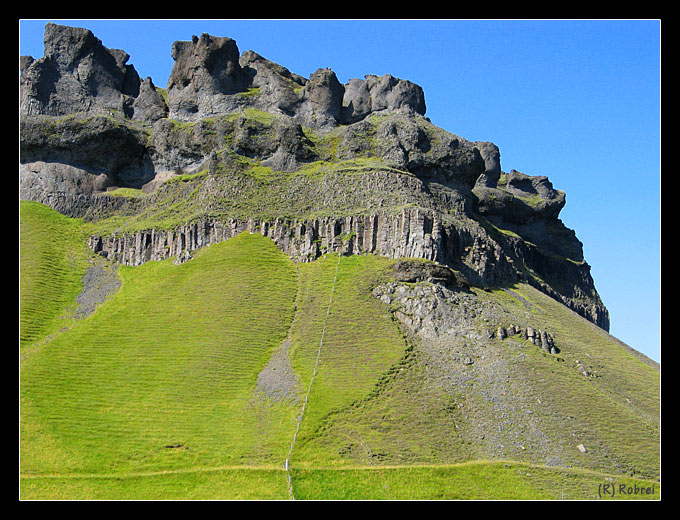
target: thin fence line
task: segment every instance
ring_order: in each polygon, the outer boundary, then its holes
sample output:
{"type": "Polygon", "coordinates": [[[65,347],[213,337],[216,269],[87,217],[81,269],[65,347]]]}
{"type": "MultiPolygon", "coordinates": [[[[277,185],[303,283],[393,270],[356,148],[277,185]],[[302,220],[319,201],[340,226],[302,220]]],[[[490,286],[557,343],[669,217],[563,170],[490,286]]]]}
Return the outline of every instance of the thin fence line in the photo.
{"type": "Polygon", "coordinates": [[[297,419],[297,425],[289,451],[284,465],[287,475],[290,496],[292,500],[295,500],[292,483],[291,475],[289,469],[290,458],[291,458],[306,408],[313,383],[316,376],[325,335],[326,328],[334,294],[335,286],[337,282],[338,273],[341,257],[339,254],[332,287],[320,341],[313,372],[303,403],[301,411],[297,419]]]}

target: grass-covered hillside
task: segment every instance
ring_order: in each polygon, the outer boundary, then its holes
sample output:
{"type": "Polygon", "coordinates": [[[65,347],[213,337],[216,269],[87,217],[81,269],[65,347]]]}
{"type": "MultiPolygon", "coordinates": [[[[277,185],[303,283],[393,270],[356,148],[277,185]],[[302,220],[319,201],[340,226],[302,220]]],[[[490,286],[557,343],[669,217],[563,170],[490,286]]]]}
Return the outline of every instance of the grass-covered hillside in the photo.
{"type": "Polygon", "coordinates": [[[392,270],[395,260],[369,255],[325,255],[310,263],[295,264],[266,237],[248,232],[193,252],[193,259],[178,265],[169,260],[115,268],[86,249],[89,223],[66,217],[38,203],[20,203],[20,493],[22,499],[603,499],[659,499],[659,368],[543,293],[524,285],[489,290],[453,288],[447,304],[454,310],[477,309],[465,314],[461,331],[439,331],[432,339],[408,329],[401,317],[403,308],[376,298],[376,288],[394,284],[407,294],[436,290],[427,282],[396,284],[392,270]],[[553,335],[560,354],[551,355],[520,338],[485,337],[484,329],[513,323],[545,329],[553,335]]]}

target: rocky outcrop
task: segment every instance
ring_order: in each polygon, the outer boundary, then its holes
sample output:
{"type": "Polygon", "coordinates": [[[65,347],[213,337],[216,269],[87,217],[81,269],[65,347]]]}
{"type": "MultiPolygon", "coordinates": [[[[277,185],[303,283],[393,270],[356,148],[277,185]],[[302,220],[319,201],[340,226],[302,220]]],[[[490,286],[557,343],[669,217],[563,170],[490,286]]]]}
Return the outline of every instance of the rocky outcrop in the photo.
{"type": "Polygon", "coordinates": [[[485,165],[485,170],[478,178],[476,182],[476,186],[481,187],[496,187],[501,175],[501,170],[500,151],[497,145],[489,142],[476,142],[477,147],[485,165]]]}
{"type": "Polygon", "coordinates": [[[38,59],[28,56],[20,57],[20,113],[27,115],[47,115],[58,116],[81,112],[110,114],[115,112],[125,117],[150,123],[166,117],[181,121],[194,121],[218,114],[232,113],[248,107],[285,114],[316,129],[359,121],[375,111],[401,109],[421,114],[425,114],[425,102],[422,89],[413,83],[388,75],[382,76],[368,75],[365,80],[353,79],[346,85],[341,85],[330,68],[320,68],[306,79],[250,51],[241,54],[234,39],[203,34],[188,41],[175,41],[170,52],[175,62],[167,84],[167,104],[149,77],[142,81],[133,65],[127,63],[130,57],[125,51],[106,48],[90,30],[47,23],[45,30],[45,56],[38,59]]]}
{"type": "MultiPolygon", "coordinates": [[[[505,340],[513,337],[530,343],[550,354],[558,354],[560,350],[556,343],[553,335],[545,330],[528,325],[500,325],[494,330],[485,329],[480,333],[475,322],[481,315],[483,323],[494,322],[498,317],[491,308],[480,308],[479,302],[464,287],[452,282],[452,278],[442,279],[431,279],[427,285],[408,286],[402,283],[412,281],[399,279],[399,273],[403,271],[403,265],[397,268],[398,262],[393,269],[397,275],[396,281],[380,285],[373,289],[373,296],[388,304],[396,306],[395,317],[409,328],[412,332],[424,335],[426,340],[438,339],[448,334],[457,335],[466,330],[466,338],[484,343],[492,339],[505,340]],[[467,312],[460,312],[461,301],[470,306],[467,312]]],[[[419,261],[422,270],[437,269],[437,265],[419,261]]],[[[413,269],[415,264],[409,260],[409,269],[413,269]]]]}
{"type": "Polygon", "coordinates": [[[168,84],[169,117],[182,121],[193,121],[217,114],[229,113],[249,107],[286,114],[307,125],[316,128],[325,128],[358,121],[376,111],[391,109],[404,109],[421,114],[425,114],[425,102],[422,89],[413,83],[386,75],[381,77],[370,75],[364,80],[353,79],[346,85],[340,84],[334,72],[328,68],[318,68],[307,80],[249,50],[240,56],[236,42],[229,38],[211,36],[205,33],[198,37],[194,36],[191,41],[178,41],[173,44],[172,56],[175,61],[168,84]]]}
{"type": "Polygon", "coordinates": [[[156,87],[150,77],[147,77],[140,85],[139,95],[135,99],[133,103],[133,110],[134,118],[146,122],[153,122],[168,117],[168,108],[165,100],[156,87]]]}
{"type": "Polygon", "coordinates": [[[566,202],[564,193],[554,189],[551,182],[544,176],[530,176],[512,169],[509,174],[499,175],[495,183],[491,180],[486,172],[478,181],[473,191],[478,198],[477,208],[482,215],[493,217],[499,217],[508,222],[518,224],[522,224],[537,218],[556,219],[566,202]]]}
{"type": "Polygon", "coordinates": [[[113,110],[129,118],[147,119],[150,113],[163,114],[165,104],[162,98],[148,96],[142,88],[142,82],[135,68],[127,63],[130,57],[127,53],[121,50],[106,48],[90,30],[48,23],[45,28],[44,45],[44,57],[37,59],[27,56],[21,58],[20,101],[20,115],[64,115],[81,112],[110,114],[113,110]],[[141,91],[143,97],[135,107],[141,91]],[[150,110],[150,104],[154,105],[154,110],[150,110]],[[136,108],[140,108],[139,112],[135,115],[136,108]]]}
{"type": "Polygon", "coordinates": [[[406,108],[416,113],[424,115],[426,111],[425,98],[421,87],[406,80],[402,80],[387,74],[383,76],[367,75],[364,80],[358,79],[352,79],[344,86],[343,103],[343,122],[355,122],[364,118],[372,112],[381,110],[406,108]]]}
{"type": "MultiPolygon", "coordinates": [[[[311,261],[323,254],[333,252],[346,255],[371,253],[391,258],[416,258],[438,263],[442,266],[454,266],[468,280],[474,283],[491,285],[505,283],[519,276],[511,260],[505,255],[500,244],[496,243],[482,228],[442,224],[440,213],[414,208],[398,212],[336,218],[330,217],[298,220],[284,219],[208,219],[167,230],[148,229],[135,232],[90,237],[90,246],[92,250],[118,263],[129,265],[139,265],[148,261],[175,258],[178,262],[191,257],[183,254],[230,238],[242,232],[256,232],[272,239],[280,249],[297,262],[311,261]]],[[[428,271],[427,278],[438,279],[450,270],[444,267],[420,267],[428,271]]],[[[399,276],[424,276],[415,272],[414,265],[399,276]]]]}
{"type": "MultiPolygon", "coordinates": [[[[268,236],[295,261],[309,261],[328,251],[349,254],[375,253],[392,258],[417,258],[437,263],[439,267],[402,264],[396,275],[417,280],[448,280],[450,267],[472,285],[499,286],[525,280],[607,330],[609,314],[597,295],[579,240],[558,218],[566,197],[545,177],[502,171],[498,146],[490,142],[467,140],[433,125],[424,115],[427,108],[421,87],[390,75],[370,75],[341,84],[331,68],[319,68],[306,79],[250,50],[241,54],[234,39],[205,34],[172,44],[174,64],[165,93],[148,78],[142,81],[124,51],[106,48],[89,30],[48,24],[45,29],[45,56],[20,58],[20,197],[49,205],[66,215],[94,220],[116,215],[171,223],[128,233],[115,232],[91,238],[91,248],[117,262],[132,265],[169,258],[186,262],[195,250],[248,230],[268,236]],[[107,192],[116,188],[137,188],[149,196],[121,197],[107,192]]],[[[128,229],[143,228],[146,224],[135,223],[128,229]]]]}
{"type": "MultiPolygon", "coordinates": [[[[167,85],[167,103],[150,78],[141,81],[125,52],[106,48],[89,30],[50,24],[45,28],[45,54],[44,58],[21,57],[21,163],[59,162],[96,175],[106,174],[106,186],[138,187],[164,171],[199,167],[225,144],[237,154],[253,158],[278,171],[293,171],[306,161],[328,160],[327,152],[313,150],[301,126],[338,131],[343,143],[335,152],[340,160],[363,156],[378,156],[391,166],[430,178],[438,178],[470,186],[485,172],[499,166],[498,154],[488,151],[492,143],[473,143],[445,131],[430,136],[431,124],[422,117],[426,105],[421,87],[389,75],[367,75],[365,80],[354,79],[342,86],[331,69],[318,69],[308,80],[250,51],[240,56],[235,40],[207,35],[173,43],[172,53],[175,63],[167,85]],[[391,114],[376,130],[374,123],[361,126],[371,114],[391,114]],[[242,115],[252,109],[270,114],[271,123],[242,115]],[[377,148],[369,143],[377,136],[377,148]]],[[[83,187],[93,182],[82,179],[83,187]]],[[[48,185],[38,188],[47,192],[48,185]]]]}
{"type": "Polygon", "coordinates": [[[405,281],[441,281],[463,287],[469,284],[493,286],[500,286],[520,280],[529,283],[605,329],[609,327],[609,315],[594,289],[587,264],[581,264],[579,273],[569,273],[560,278],[558,261],[545,267],[539,274],[556,285],[564,286],[560,293],[542,279],[527,276],[518,258],[510,253],[511,249],[496,241],[481,228],[443,224],[437,212],[412,209],[400,213],[303,220],[276,219],[272,221],[257,219],[204,220],[170,230],[150,230],[91,237],[89,245],[93,251],[118,263],[129,265],[140,265],[148,261],[175,258],[176,264],[191,259],[191,252],[245,232],[259,233],[272,239],[276,245],[296,262],[312,261],[325,253],[356,254],[376,254],[394,259],[415,258],[428,260],[437,264],[398,263],[394,276],[405,281]],[[568,283],[574,279],[581,280],[571,288],[568,283]],[[457,275],[447,266],[455,267],[457,275]]]}
{"type": "Polygon", "coordinates": [[[21,163],[26,164],[41,161],[72,166],[97,175],[106,175],[109,184],[121,186],[139,187],[154,177],[154,167],[147,147],[148,133],[131,125],[124,124],[113,118],[103,115],[95,115],[86,118],[64,117],[26,116],[20,120],[20,145],[21,163]]]}
{"type": "Polygon", "coordinates": [[[242,53],[239,60],[242,69],[249,78],[249,90],[246,94],[252,102],[253,107],[266,112],[280,113],[293,117],[297,111],[297,107],[300,101],[300,93],[307,83],[307,79],[290,71],[286,68],[263,57],[251,50],[242,53]]]}
{"type": "Polygon", "coordinates": [[[497,338],[501,340],[515,336],[530,342],[551,354],[558,354],[560,351],[555,342],[552,334],[543,330],[529,326],[523,327],[516,325],[510,325],[507,327],[501,326],[494,332],[492,331],[489,335],[490,338],[497,338]]]}
{"type": "Polygon", "coordinates": [[[394,279],[401,282],[415,283],[420,282],[439,283],[445,286],[455,284],[456,286],[465,285],[465,280],[461,277],[457,277],[455,271],[445,266],[425,261],[409,259],[398,260],[392,267],[391,272],[394,279]]]}
{"type": "Polygon", "coordinates": [[[19,188],[20,198],[40,202],[70,216],[80,216],[94,204],[95,195],[111,186],[122,186],[138,188],[155,178],[155,170],[147,146],[148,133],[128,125],[120,124],[118,120],[105,115],[95,115],[85,118],[32,115],[23,117],[20,122],[21,139],[20,143],[19,188]]]}
{"type": "MultiPolygon", "coordinates": [[[[378,143],[377,153],[387,164],[396,168],[411,172],[422,178],[430,179],[471,188],[475,186],[477,179],[487,171],[487,161],[481,154],[479,144],[472,142],[448,132],[442,131],[422,118],[401,114],[393,114],[378,125],[375,138],[378,143]]],[[[487,142],[480,146],[486,148],[487,142]]],[[[494,159],[488,159],[490,163],[494,159]]]]}
{"type": "Polygon", "coordinates": [[[411,257],[434,260],[441,256],[442,237],[440,224],[436,217],[416,209],[395,215],[374,215],[362,217],[327,218],[299,221],[280,219],[269,222],[256,219],[241,220],[231,219],[226,221],[210,220],[195,223],[167,231],[152,229],[129,234],[90,237],[90,246],[92,250],[118,263],[128,265],[139,265],[151,260],[161,260],[176,257],[186,251],[191,252],[206,246],[226,240],[243,232],[259,233],[272,239],[278,247],[294,260],[302,262],[311,261],[326,253],[335,252],[348,255],[353,254],[373,253],[392,258],[411,257]]]}
{"type": "Polygon", "coordinates": [[[168,81],[168,101],[170,117],[182,121],[205,117],[212,114],[229,112],[239,107],[240,98],[232,95],[247,89],[247,78],[239,63],[239,53],[235,40],[225,37],[213,37],[207,34],[203,34],[199,37],[194,36],[191,41],[177,41],[173,43],[171,55],[175,62],[168,81]]]}
{"type": "Polygon", "coordinates": [[[39,202],[67,215],[86,211],[91,206],[92,194],[105,189],[109,181],[105,174],[94,175],[80,168],[66,164],[41,161],[36,161],[19,165],[20,181],[19,199],[39,202]]]}

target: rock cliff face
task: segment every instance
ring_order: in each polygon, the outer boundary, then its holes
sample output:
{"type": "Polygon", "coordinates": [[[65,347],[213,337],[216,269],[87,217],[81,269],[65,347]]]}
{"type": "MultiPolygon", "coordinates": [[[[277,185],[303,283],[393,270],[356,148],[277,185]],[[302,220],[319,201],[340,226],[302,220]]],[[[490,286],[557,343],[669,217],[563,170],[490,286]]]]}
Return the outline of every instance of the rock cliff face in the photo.
{"type": "Polygon", "coordinates": [[[89,30],[48,24],[45,30],[45,54],[43,58],[22,57],[20,89],[20,198],[42,202],[65,214],[98,222],[98,229],[110,229],[90,237],[90,248],[116,262],[131,265],[170,258],[186,262],[195,250],[250,230],[268,236],[295,261],[310,261],[327,252],[423,258],[454,269],[471,284],[502,286],[523,279],[608,330],[608,313],[597,294],[579,240],[558,218],[565,201],[564,193],[554,189],[547,177],[502,170],[498,146],[488,142],[471,142],[433,125],[427,118],[423,90],[412,82],[390,76],[368,75],[341,85],[332,69],[320,68],[307,79],[251,51],[241,53],[233,39],[205,34],[172,44],[171,54],[175,62],[166,90],[158,89],[149,77],[142,81],[123,50],[107,49],[89,30]]]}

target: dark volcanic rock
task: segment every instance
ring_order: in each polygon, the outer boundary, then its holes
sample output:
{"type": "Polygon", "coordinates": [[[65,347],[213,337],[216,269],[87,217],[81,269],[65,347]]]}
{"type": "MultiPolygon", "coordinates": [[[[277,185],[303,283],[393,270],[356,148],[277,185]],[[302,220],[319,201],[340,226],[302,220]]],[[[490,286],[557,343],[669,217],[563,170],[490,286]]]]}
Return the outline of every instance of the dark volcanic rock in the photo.
{"type": "Polygon", "coordinates": [[[370,75],[366,76],[366,81],[371,101],[371,107],[372,111],[376,111],[386,109],[394,109],[407,108],[421,115],[425,114],[426,110],[424,95],[421,87],[407,80],[403,80],[387,74],[383,76],[370,75]]]}
{"type": "Polygon", "coordinates": [[[344,85],[343,106],[343,119],[347,122],[356,122],[366,117],[372,110],[372,101],[367,82],[363,80],[354,78],[350,79],[348,83],[344,85]]]}
{"type": "Polygon", "coordinates": [[[177,41],[173,43],[171,55],[175,61],[168,83],[168,101],[170,118],[182,120],[191,120],[209,115],[231,111],[239,106],[240,98],[231,95],[248,89],[248,76],[239,65],[239,51],[235,41],[227,37],[214,37],[204,33],[199,37],[194,36],[191,41],[177,41]]]}
{"type": "Polygon", "coordinates": [[[20,113],[28,115],[65,115],[78,112],[116,113],[145,122],[152,122],[168,116],[179,121],[194,121],[211,115],[229,113],[249,107],[286,114],[311,127],[322,128],[355,122],[376,111],[389,110],[405,110],[420,114],[425,114],[425,101],[422,89],[414,83],[387,75],[382,76],[368,75],[365,80],[354,79],[344,86],[340,84],[333,71],[327,68],[317,70],[308,80],[248,50],[241,57],[236,42],[229,37],[216,37],[205,33],[188,41],[175,41],[170,53],[175,61],[168,83],[167,103],[157,91],[150,77],[142,81],[134,67],[128,64],[129,55],[121,50],[107,48],[89,30],[47,23],[45,30],[45,56],[38,59],[28,56],[21,56],[20,113]]]}
{"type": "Polygon", "coordinates": [[[167,101],[149,77],[142,81],[124,51],[106,48],[89,30],[48,24],[45,29],[45,56],[36,60],[28,55],[20,58],[20,197],[49,205],[66,215],[95,219],[113,215],[150,216],[171,204],[178,216],[170,229],[139,230],[131,235],[92,237],[91,248],[115,261],[136,265],[152,259],[190,258],[189,251],[233,236],[238,230],[260,230],[296,261],[310,261],[327,252],[377,254],[395,259],[418,258],[398,262],[393,275],[404,282],[433,281],[441,285],[505,286],[520,281],[529,283],[608,330],[608,313],[598,296],[578,238],[558,219],[566,194],[554,189],[547,177],[502,171],[499,148],[491,142],[469,141],[433,125],[427,117],[423,90],[417,84],[388,75],[370,75],[341,84],[331,68],[319,68],[307,79],[249,50],[241,55],[234,39],[206,34],[172,44],[174,64],[167,86],[167,101]],[[147,197],[120,197],[105,191],[113,187],[142,188],[147,197]],[[178,173],[201,173],[182,182],[163,183],[178,173]]]}
{"type": "Polygon", "coordinates": [[[323,69],[319,69],[312,74],[303,91],[303,107],[307,107],[303,112],[309,111],[316,117],[321,119],[320,126],[328,124],[333,125],[341,120],[342,101],[344,93],[344,88],[339,82],[335,74],[332,70],[327,68],[323,69]]]}
{"type": "Polygon", "coordinates": [[[475,142],[476,145],[485,164],[485,170],[479,177],[476,182],[477,185],[481,187],[496,187],[501,174],[500,152],[496,144],[488,142],[475,142]]]}
{"type": "Polygon", "coordinates": [[[468,286],[462,275],[458,275],[450,268],[430,262],[418,260],[413,260],[407,259],[397,261],[392,267],[392,274],[396,281],[412,283],[421,282],[439,283],[446,286],[468,286]]]}
{"type": "Polygon", "coordinates": [[[313,128],[326,128],[359,121],[375,111],[390,110],[403,110],[424,115],[426,108],[422,88],[412,82],[387,75],[382,76],[368,75],[365,80],[352,79],[347,85],[340,84],[334,72],[328,68],[319,68],[307,80],[251,51],[244,52],[240,57],[236,42],[229,38],[202,34],[200,38],[195,36],[189,41],[178,41],[173,44],[172,53],[175,62],[168,84],[169,117],[184,121],[192,121],[212,115],[231,112],[251,107],[266,111],[283,113],[313,128]]]}
{"type": "Polygon", "coordinates": [[[140,85],[140,91],[133,104],[133,110],[134,118],[147,122],[153,122],[168,116],[168,108],[162,96],[157,90],[150,77],[147,77],[140,85]]]}
{"type": "Polygon", "coordinates": [[[249,79],[249,87],[253,93],[250,99],[254,107],[267,112],[281,113],[293,117],[297,112],[302,101],[301,92],[308,80],[269,60],[252,51],[246,51],[241,56],[239,60],[242,69],[249,79]]]}
{"type": "Polygon", "coordinates": [[[362,119],[372,112],[388,109],[406,109],[422,115],[426,112],[425,98],[421,87],[407,80],[398,79],[388,74],[383,76],[367,75],[365,80],[352,79],[345,85],[343,100],[343,120],[348,123],[362,119]]]}
{"type": "Polygon", "coordinates": [[[463,186],[473,187],[478,178],[486,171],[486,164],[476,143],[471,142],[435,127],[420,116],[415,117],[406,113],[400,113],[388,118],[377,128],[378,153],[389,165],[414,173],[420,177],[452,183],[463,186]]]}
{"type": "Polygon", "coordinates": [[[485,175],[479,179],[473,191],[478,199],[477,207],[479,212],[486,216],[496,216],[512,224],[525,224],[536,219],[556,219],[566,202],[564,193],[554,189],[551,182],[544,176],[530,176],[520,172],[513,170],[502,178],[499,174],[499,179],[494,183],[491,176],[485,175]]]}
{"type": "MultiPolygon", "coordinates": [[[[45,56],[36,60],[24,56],[20,61],[21,70],[20,91],[20,113],[28,115],[65,115],[77,112],[109,113],[116,111],[128,117],[135,117],[135,100],[140,94],[141,81],[134,67],[128,64],[129,55],[121,50],[106,48],[89,30],[47,23],[45,30],[45,56]]],[[[151,104],[157,105],[155,113],[163,113],[164,99],[145,96],[143,118],[149,118],[151,104]]]]}
{"type": "Polygon", "coordinates": [[[38,161],[71,165],[96,175],[103,174],[107,176],[110,184],[135,187],[139,187],[154,176],[153,164],[151,163],[146,145],[148,134],[106,116],[57,118],[40,116],[25,116],[20,123],[21,140],[20,145],[21,163],[30,163],[38,161]]]}

